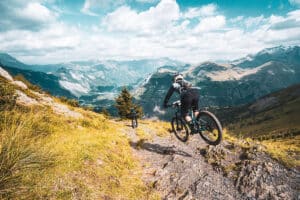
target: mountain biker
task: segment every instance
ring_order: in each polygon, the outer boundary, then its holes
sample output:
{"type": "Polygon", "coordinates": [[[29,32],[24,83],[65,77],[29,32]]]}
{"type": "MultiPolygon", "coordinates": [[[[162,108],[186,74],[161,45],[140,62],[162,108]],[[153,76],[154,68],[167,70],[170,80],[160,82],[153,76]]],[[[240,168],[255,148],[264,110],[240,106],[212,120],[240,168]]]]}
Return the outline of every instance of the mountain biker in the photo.
{"type": "Polygon", "coordinates": [[[181,114],[189,126],[191,130],[192,134],[194,131],[194,127],[193,125],[191,116],[188,115],[188,111],[192,108],[194,113],[194,116],[197,117],[199,113],[198,108],[199,110],[198,100],[199,102],[199,94],[198,89],[192,87],[192,84],[183,79],[183,75],[179,73],[176,73],[173,77],[173,82],[168,91],[165,97],[163,106],[166,108],[168,107],[168,102],[173,93],[176,92],[180,95],[181,105],[181,114]]]}
{"type": "Polygon", "coordinates": [[[131,108],[130,111],[130,117],[132,121],[132,127],[135,128],[137,127],[137,113],[135,109],[133,108],[131,108]],[[135,120],[135,126],[133,123],[135,120]]]}

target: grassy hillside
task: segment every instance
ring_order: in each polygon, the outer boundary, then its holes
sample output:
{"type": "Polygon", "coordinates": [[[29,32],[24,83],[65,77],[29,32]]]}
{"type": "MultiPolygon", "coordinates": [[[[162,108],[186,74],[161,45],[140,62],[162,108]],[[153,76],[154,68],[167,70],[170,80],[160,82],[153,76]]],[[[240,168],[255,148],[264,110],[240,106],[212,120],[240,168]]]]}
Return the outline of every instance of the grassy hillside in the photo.
{"type": "Polygon", "coordinates": [[[234,135],[243,138],[249,138],[260,141],[266,146],[270,154],[274,157],[287,163],[294,166],[296,165],[300,166],[299,158],[300,148],[300,85],[298,84],[268,95],[251,104],[242,107],[220,111],[219,116],[221,117],[228,128],[234,135]]]}
{"type": "MultiPolygon", "coordinates": [[[[0,198],[9,199],[158,199],[157,194],[152,192],[150,188],[141,181],[141,166],[132,154],[127,136],[123,133],[124,125],[107,119],[103,116],[80,108],[70,107],[68,108],[78,113],[83,117],[73,118],[55,113],[51,107],[42,105],[22,106],[16,103],[16,89],[21,90],[37,100],[36,93],[18,88],[2,78],[0,80],[1,106],[0,117],[0,198]]],[[[58,99],[54,101],[60,103],[58,99]]]]}

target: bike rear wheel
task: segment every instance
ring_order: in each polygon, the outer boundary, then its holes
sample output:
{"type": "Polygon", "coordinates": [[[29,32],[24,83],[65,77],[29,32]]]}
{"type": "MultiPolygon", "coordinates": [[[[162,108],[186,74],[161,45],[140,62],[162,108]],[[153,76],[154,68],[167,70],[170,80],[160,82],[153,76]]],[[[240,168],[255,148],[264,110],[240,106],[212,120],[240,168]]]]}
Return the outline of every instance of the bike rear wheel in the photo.
{"type": "Polygon", "coordinates": [[[174,117],[171,122],[172,128],[173,131],[175,135],[180,141],[185,142],[188,140],[189,134],[188,128],[186,124],[183,119],[175,117],[174,117]]]}
{"type": "Polygon", "coordinates": [[[222,138],[222,128],[221,124],[217,118],[214,114],[207,111],[201,111],[198,116],[197,119],[197,121],[199,125],[199,133],[201,137],[205,140],[205,142],[211,145],[217,145],[221,142],[222,138]]]}
{"type": "Polygon", "coordinates": [[[132,128],[137,128],[138,124],[136,117],[135,119],[132,119],[132,128]]]}

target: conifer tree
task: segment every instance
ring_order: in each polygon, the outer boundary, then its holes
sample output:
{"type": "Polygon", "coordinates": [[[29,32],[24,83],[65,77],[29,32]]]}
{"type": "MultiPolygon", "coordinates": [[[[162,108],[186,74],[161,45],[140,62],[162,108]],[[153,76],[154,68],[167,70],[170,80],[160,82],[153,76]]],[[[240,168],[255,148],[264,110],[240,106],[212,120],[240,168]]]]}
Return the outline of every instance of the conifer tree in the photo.
{"type": "Polygon", "coordinates": [[[143,113],[142,108],[142,107],[133,103],[133,98],[132,96],[126,87],[124,87],[118,97],[116,98],[115,103],[115,107],[117,108],[119,116],[123,119],[127,118],[131,118],[130,117],[132,107],[136,112],[138,117],[141,117],[143,113]]]}

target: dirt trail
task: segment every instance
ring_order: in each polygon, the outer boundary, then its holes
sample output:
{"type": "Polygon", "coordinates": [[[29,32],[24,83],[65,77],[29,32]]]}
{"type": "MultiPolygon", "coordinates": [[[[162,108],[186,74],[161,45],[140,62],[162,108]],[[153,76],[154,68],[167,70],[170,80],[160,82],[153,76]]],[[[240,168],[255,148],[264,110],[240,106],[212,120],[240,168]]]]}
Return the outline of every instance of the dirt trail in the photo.
{"type": "Polygon", "coordinates": [[[127,132],[130,137],[131,141],[130,143],[134,150],[135,156],[136,154],[141,161],[144,169],[144,174],[143,179],[155,189],[161,193],[164,199],[237,199],[243,199],[239,193],[235,188],[234,183],[230,180],[214,170],[209,164],[205,162],[204,157],[200,155],[199,148],[203,148],[207,145],[202,141],[201,141],[198,135],[193,135],[187,143],[182,143],[172,136],[163,137],[159,137],[149,131],[145,125],[141,124],[139,128],[152,135],[152,139],[144,142],[139,146],[139,137],[135,134],[136,130],[128,128],[127,132]]]}
{"type": "Polygon", "coordinates": [[[217,147],[210,147],[197,135],[192,135],[187,143],[180,142],[172,133],[165,137],[158,137],[153,129],[149,129],[149,124],[140,124],[138,128],[150,135],[152,138],[141,142],[136,130],[130,128],[129,123],[125,125],[124,133],[128,136],[134,153],[140,161],[144,170],[142,179],[155,190],[159,192],[163,199],[224,199],[228,200],[233,199],[298,199],[300,175],[298,171],[294,170],[288,170],[265,155],[259,153],[255,153],[255,157],[244,159],[241,155],[245,154],[245,150],[235,148],[235,151],[231,152],[232,144],[225,141],[217,147]],[[233,162],[239,169],[233,169],[227,173],[225,166],[231,166],[233,162]],[[251,163],[256,159],[260,159],[262,162],[257,162],[251,163]]]}

